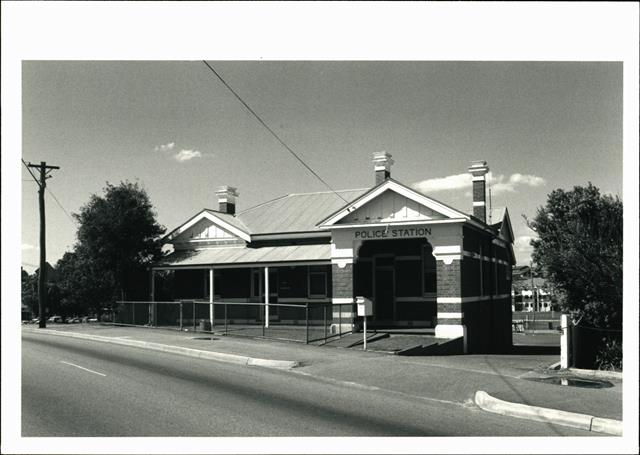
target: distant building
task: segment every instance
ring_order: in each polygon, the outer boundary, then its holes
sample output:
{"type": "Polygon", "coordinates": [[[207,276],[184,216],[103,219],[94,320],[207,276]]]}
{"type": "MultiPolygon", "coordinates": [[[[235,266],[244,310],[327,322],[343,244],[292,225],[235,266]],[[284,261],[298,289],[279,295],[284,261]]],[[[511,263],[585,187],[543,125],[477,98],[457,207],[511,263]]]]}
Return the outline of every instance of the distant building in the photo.
{"type": "MultiPolygon", "coordinates": [[[[392,155],[381,151],[373,156],[375,184],[372,188],[326,192],[291,194],[236,213],[238,193],[235,188],[225,186],[218,189],[218,210],[204,209],[168,234],[165,239],[175,250],[152,268],[152,274],[169,270],[174,272],[172,298],[187,298],[221,302],[242,302],[331,304],[334,328],[340,323],[349,331],[357,321],[354,311],[354,297],[363,296],[373,300],[373,315],[369,320],[370,327],[433,327],[438,338],[462,338],[468,352],[504,351],[511,343],[511,275],[514,262],[512,227],[507,209],[496,211],[491,224],[486,221],[485,176],[489,169],[484,161],[473,162],[469,168],[473,181],[473,216],[457,210],[420,193],[391,178],[392,155]]],[[[291,317],[283,307],[267,307],[265,323],[291,317]]],[[[255,315],[242,308],[236,317],[260,319],[262,313],[256,308],[255,315]]],[[[212,323],[219,316],[211,314],[212,323]]]]}
{"type": "Polygon", "coordinates": [[[546,279],[537,276],[535,270],[533,273],[529,266],[516,266],[513,270],[512,293],[512,311],[518,311],[531,312],[535,311],[542,312],[546,312],[553,311],[557,301],[556,297],[546,279]]]}

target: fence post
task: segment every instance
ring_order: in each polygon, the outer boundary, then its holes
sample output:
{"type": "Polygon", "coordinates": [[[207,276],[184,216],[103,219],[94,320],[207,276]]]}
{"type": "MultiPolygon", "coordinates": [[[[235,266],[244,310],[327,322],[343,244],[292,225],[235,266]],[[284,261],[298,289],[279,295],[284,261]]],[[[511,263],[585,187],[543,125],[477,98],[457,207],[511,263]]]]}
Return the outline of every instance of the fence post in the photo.
{"type": "Polygon", "coordinates": [[[569,322],[569,315],[565,314],[561,314],[561,328],[562,332],[561,339],[561,347],[560,366],[562,369],[566,369],[570,367],[571,347],[571,334],[570,332],[571,328],[569,322]]]}
{"type": "Polygon", "coordinates": [[[112,306],[112,324],[115,324],[115,310],[112,306]]]}
{"type": "Polygon", "coordinates": [[[268,326],[268,320],[267,320],[269,316],[268,308],[268,304],[265,304],[263,307],[263,318],[265,321],[266,322],[262,324],[262,336],[265,337],[265,327],[268,326]]]}
{"type": "Polygon", "coordinates": [[[131,303],[132,309],[132,325],[135,325],[135,303],[133,302],[131,303]]]}
{"type": "Polygon", "coordinates": [[[340,304],[338,305],[339,317],[339,328],[338,330],[339,334],[339,338],[341,338],[342,330],[342,305],[340,304]]]}
{"type": "Polygon", "coordinates": [[[194,300],[193,302],[192,316],[193,320],[193,330],[195,333],[196,329],[196,304],[194,300]]]}
{"type": "Polygon", "coordinates": [[[227,335],[228,331],[227,325],[228,321],[227,304],[225,301],[224,305],[225,317],[225,335],[227,335]]]}
{"type": "Polygon", "coordinates": [[[181,301],[179,304],[179,328],[181,332],[183,329],[183,304],[181,301]]]}
{"type": "Polygon", "coordinates": [[[157,302],[153,302],[153,306],[154,318],[153,316],[154,325],[157,329],[158,324],[157,317],[157,302]]]}
{"type": "Polygon", "coordinates": [[[308,301],[305,305],[306,321],[306,344],[310,343],[309,342],[309,304],[308,301]]]}

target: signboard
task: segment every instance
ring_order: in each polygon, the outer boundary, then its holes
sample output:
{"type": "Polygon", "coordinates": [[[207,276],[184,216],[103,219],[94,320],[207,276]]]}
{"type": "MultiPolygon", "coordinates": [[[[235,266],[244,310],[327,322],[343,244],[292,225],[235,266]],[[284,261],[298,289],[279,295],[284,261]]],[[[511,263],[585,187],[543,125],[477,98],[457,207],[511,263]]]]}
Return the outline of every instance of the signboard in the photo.
{"type": "Polygon", "coordinates": [[[355,239],[360,239],[364,240],[373,239],[390,239],[413,238],[425,237],[431,234],[431,227],[395,227],[393,228],[380,228],[356,230],[354,234],[355,239]]]}

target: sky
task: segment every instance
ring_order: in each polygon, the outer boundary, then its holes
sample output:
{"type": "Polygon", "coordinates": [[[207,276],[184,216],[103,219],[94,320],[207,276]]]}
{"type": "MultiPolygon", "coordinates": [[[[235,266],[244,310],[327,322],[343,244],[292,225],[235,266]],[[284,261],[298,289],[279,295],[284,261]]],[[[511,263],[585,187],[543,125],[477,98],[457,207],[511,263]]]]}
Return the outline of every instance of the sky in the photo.
{"type": "MultiPolygon", "coordinates": [[[[529,264],[532,233],[522,216],[533,218],[551,190],[592,183],[606,193],[622,197],[622,63],[610,62],[297,61],[209,61],[212,66],[261,118],[313,169],[334,189],[362,188],[374,185],[372,153],[383,150],[393,154],[392,178],[465,212],[472,212],[471,179],[467,169],[471,160],[485,159],[489,165],[492,207],[508,207],[516,239],[514,247],[518,264],[529,264]]],[[[22,65],[22,156],[25,161],[61,166],[47,182],[47,260],[52,264],[73,247],[77,227],[70,214],[77,213],[93,194],[101,195],[106,182],[137,181],[147,190],[161,224],[171,231],[203,208],[217,208],[215,189],[224,184],[239,188],[238,211],[286,194],[328,190],[277,142],[201,61],[24,61],[22,65]]],[[[22,266],[31,273],[39,263],[38,187],[24,167],[22,171],[22,266]]]]}
{"type": "Polygon", "coordinates": [[[132,2],[2,2],[1,6],[2,103],[2,288],[2,450],[11,453],[149,453],[150,448],[160,453],[247,451],[253,453],[347,452],[382,453],[415,452],[498,453],[637,453],[638,427],[638,55],[638,4],[609,2],[132,2]],[[532,217],[553,189],[593,183],[603,191],[624,197],[625,255],[624,306],[625,401],[623,438],[385,438],[349,440],[326,437],[314,445],[291,438],[191,439],[115,438],[86,441],[81,438],[20,438],[20,389],[19,262],[31,272],[38,262],[38,191],[19,159],[60,166],[47,182],[47,259],[53,264],[74,245],[76,227],[67,214],[75,213],[108,182],[137,181],[146,188],[161,223],[171,230],[205,207],[216,208],[215,188],[227,184],[239,188],[239,210],[285,194],[326,190],[273,139],[203,65],[205,57],[254,110],[333,188],[361,188],[373,185],[372,153],[384,150],[393,155],[392,177],[460,210],[471,211],[470,179],[465,174],[471,160],[486,159],[495,179],[492,185],[492,206],[508,206],[517,240],[515,248],[519,264],[528,262],[528,232],[521,215],[532,217]]]}

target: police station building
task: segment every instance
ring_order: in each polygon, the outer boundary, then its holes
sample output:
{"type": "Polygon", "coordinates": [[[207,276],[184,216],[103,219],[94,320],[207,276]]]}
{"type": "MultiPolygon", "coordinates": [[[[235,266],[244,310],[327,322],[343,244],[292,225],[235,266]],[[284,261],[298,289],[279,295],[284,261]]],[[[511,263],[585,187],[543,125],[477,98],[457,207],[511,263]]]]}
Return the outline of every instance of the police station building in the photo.
{"type": "Polygon", "coordinates": [[[346,325],[349,330],[358,320],[353,303],[356,296],[365,296],[373,301],[373,315],[367,319],[370,328],[433,328],[437,338],[463,338],[466,353],[502,352],[511,346],[511,273],[514,262],[513,237],[508,211],[504,208],[488,223],[485,196],[485,177],[489,169],[484,161],[472,162],[469,168],[473,182],[472,215],[445,205],[391,178],[392,156],[384,151],[373,155],[375,185],[371,188],[331,192],[292,194],[237,212],[238,194],[233,187],[222,187],[217,191],[218,210],[204,209],[166,236],[165,241],[173,245],[174,251],[152,268],[152,276],[160,270],[174,270],[173,297],[233,302],[307,302],[332,303],[342,310],[334,312],[333,323],[346,325]]]}

